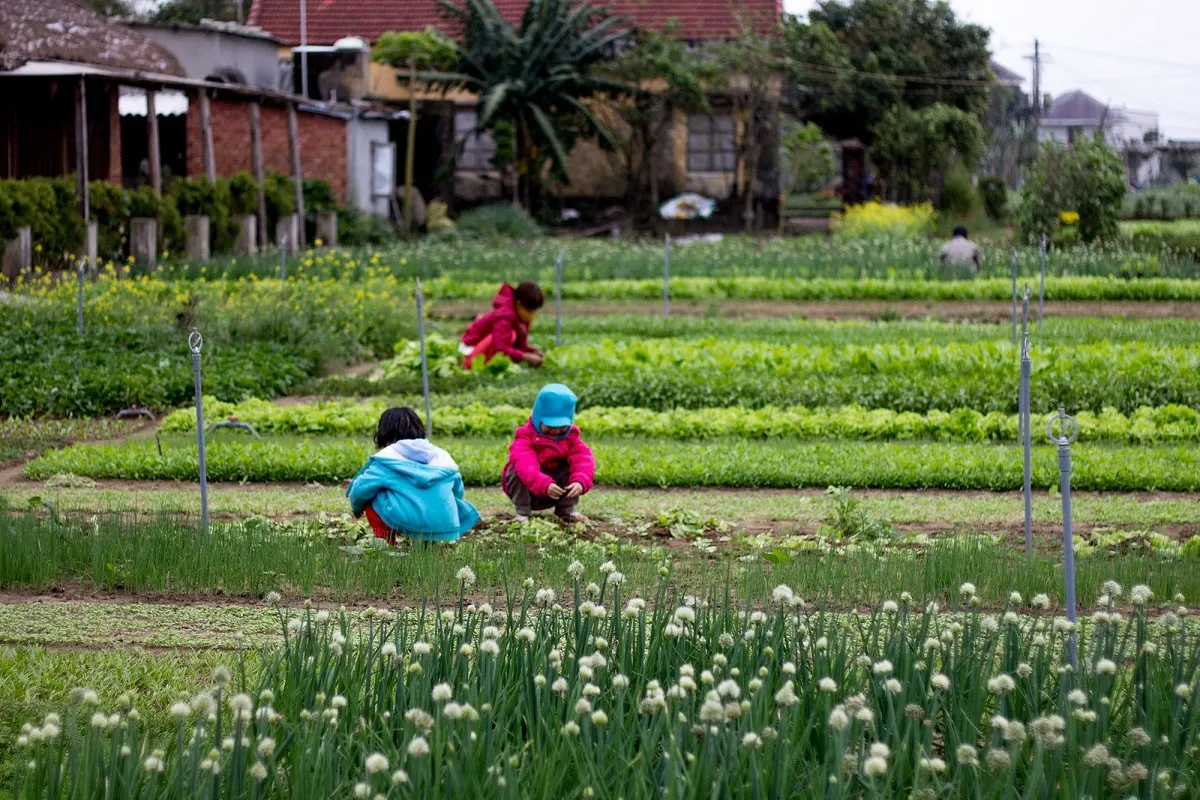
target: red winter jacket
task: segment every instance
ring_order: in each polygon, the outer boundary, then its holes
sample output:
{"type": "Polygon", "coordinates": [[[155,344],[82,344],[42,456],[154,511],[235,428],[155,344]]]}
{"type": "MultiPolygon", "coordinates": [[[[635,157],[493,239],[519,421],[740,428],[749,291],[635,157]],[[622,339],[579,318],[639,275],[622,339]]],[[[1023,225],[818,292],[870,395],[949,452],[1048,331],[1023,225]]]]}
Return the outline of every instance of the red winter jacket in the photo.
{"type": "Polygon", "coordinates": [[[492,310],[477,317],[463,334],[462,343],[473,350],[464,360],[464,367],[469,368],[472,361],[481,354],[488,362],[498,353],[502,353],[515,362],[523,361],[526,353],[537,351],[528,344],[529,324],[520,319],[517,310],[513,287],[504,284],[492,302],[492,310]]]}
{"type": "Polygon", "coordinates": [[[572,426],[568,434],[558,439],[551,438],[536,431],[531,418],[527,423],[517,430],[509,450],[509,459],[502,472],[502,485],[506,484],[506,479],[510,470],[515,470],[517,476],[533,495],[547,498],[549,488],[554,481],[547,472],[559,466],[565,461],[570,467],[570,482],[578,482],[586,494],[593,486],[595,471],[595,460],[590,448],[582,441],[578,426],[572,426]]]}

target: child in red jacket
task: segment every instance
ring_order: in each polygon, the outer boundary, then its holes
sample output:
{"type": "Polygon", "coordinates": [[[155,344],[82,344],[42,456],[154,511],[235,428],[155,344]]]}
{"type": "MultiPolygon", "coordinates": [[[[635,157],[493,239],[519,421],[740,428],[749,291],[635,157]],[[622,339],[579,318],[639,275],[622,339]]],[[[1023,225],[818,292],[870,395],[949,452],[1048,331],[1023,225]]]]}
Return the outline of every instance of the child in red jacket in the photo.
{"type": "Polygon", "coordinates": [[[527,521],[532,511],[553,508],[560,519],[567,522],[583,522],[588,518],[575,511],[579,498],[593,487],[595,462],[591,449],[581,440],[579,428],[573,425],[577,399],[568,387],[561,384],[551,384],[543,387],[536,398],[530,420],[516,431],[502,475],[502,485],[506,494],[514,503],[517,521],[527,521]]]}
{"type": "Polygon", "coordinates": [[[537,312],[544,305],[544,294],[536,283],[527,281],[514,288],[507,284],[502,286],[492,303],[492,310],[476,318],[464,333],[459,348],[460,353],[464,356],[463,367],[468,370],[476,358],[482,356],[487,364],[497,353],[502,353],[516,363],[524,362],[536,367],[542,364],[544,357],[543,352],[529,344],[528,337],[531,324],[537,312]]]}

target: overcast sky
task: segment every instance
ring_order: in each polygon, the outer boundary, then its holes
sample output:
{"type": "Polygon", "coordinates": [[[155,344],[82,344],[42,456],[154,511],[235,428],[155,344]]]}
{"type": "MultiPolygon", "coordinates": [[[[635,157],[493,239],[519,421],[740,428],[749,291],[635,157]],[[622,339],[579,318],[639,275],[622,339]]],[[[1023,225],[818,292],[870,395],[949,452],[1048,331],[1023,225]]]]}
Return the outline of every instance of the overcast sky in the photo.
{"type": "MultiPolygon", "coordinates": [[[[1031,90],[1031,63],[1024,57],[1032,54],[1034,37],[1039,38],[1046,58],[1043,67],[1043,90],[1057,95],[1079,87],[1102,102],[1159,113],[1160,130],[1171,139],[1200,139],[1200,0],[949,0],[958,18],[992,29],[991,48],[998,62],[1027,77],[1023,89],[1031,90]]],[[[816,4],[811,0],[783,0],[787,12],[802,15],[816,4]]]]}

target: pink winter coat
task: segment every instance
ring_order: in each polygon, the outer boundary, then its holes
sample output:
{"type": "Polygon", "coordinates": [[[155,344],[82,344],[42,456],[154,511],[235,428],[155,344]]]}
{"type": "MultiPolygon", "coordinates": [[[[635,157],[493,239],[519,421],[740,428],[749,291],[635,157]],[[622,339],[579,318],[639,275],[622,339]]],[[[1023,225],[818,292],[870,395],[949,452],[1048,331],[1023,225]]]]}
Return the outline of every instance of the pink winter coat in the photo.
{"type": "Polygon", "coordinates": [[[533,495],[546,498],[553,479],[546,473],[566,462],[570,469],[570,482],[578,482],[586,494],[593,486],[595,471],[595,459],[590,449],[582,440],[578,426],[572,426],[568,434],[556,440],[536,431],[531,419],[516,431],[509,452],[509,459],[503,470],[502,481],[503,486],[510,470],[515,470],[517,476],[533,495]]]}

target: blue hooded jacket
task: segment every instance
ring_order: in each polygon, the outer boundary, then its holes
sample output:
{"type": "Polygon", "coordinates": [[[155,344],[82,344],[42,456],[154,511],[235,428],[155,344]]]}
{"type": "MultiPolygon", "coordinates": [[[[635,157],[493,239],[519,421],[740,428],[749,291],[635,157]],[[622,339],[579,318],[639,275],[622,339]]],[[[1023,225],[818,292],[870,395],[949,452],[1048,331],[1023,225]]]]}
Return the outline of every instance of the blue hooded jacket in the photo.
{"type": "Polygon", "coordinates": [[[436,541],[455,541],[476,525],[480,518],[478,511],[464,499],[463,481],[454,461],[446,452],[423,439],[399,441],[372,456],[352,481],[346,493],[354,515],[362,514],[369,505],[388,527],[411,537],[436,541]]]}
{"type": "MultiPolygon", "coordinates": [[[[552,428],[573,426],[577,402],[577,397],[567,386],[557,383],[545,385],[536,397],[531,416],[535,432],[540,433],[543,424],[552,428]]],[[[571,432],[567,432],[555,438],[559,440],[571,432]]]]}

